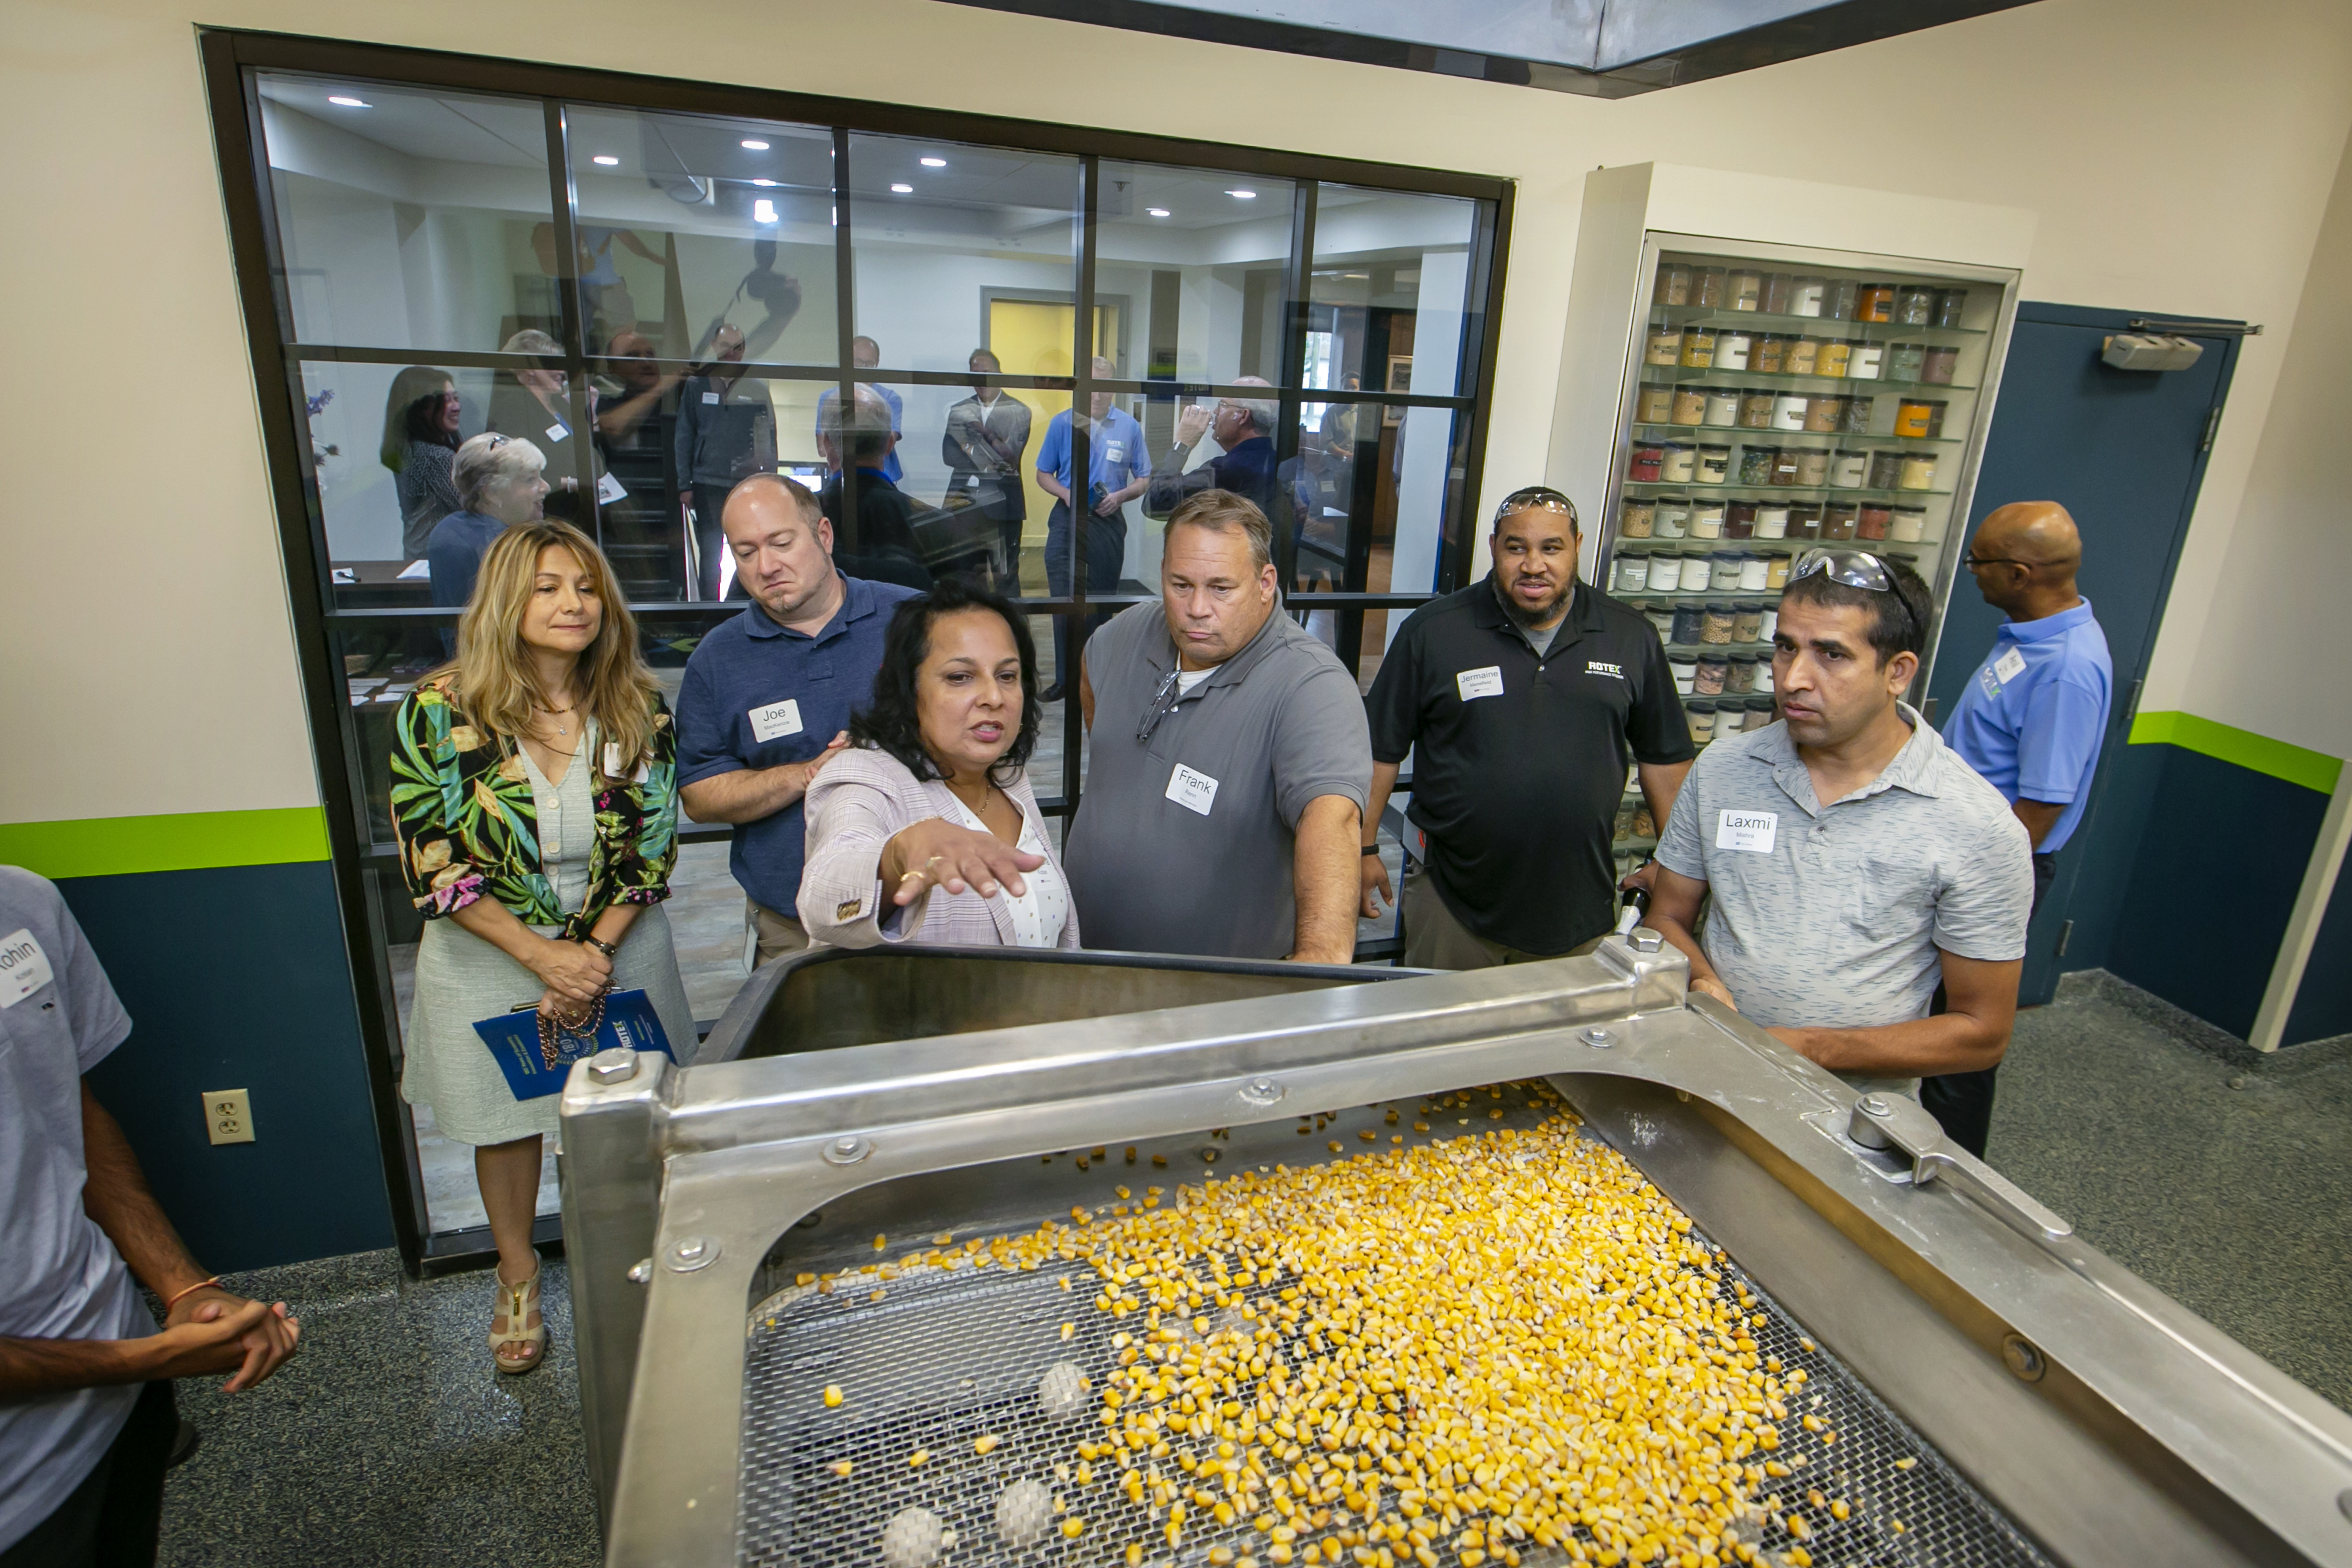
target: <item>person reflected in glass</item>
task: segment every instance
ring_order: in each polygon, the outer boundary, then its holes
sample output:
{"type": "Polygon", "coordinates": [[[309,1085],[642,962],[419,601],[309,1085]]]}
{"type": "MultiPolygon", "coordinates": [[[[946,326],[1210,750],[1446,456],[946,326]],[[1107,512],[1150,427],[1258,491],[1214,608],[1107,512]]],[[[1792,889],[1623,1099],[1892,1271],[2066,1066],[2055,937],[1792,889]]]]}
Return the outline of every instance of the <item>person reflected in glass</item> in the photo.
{"type": "Polygon", "coordinates": [[[425,556],[435,525],[462,506],[452,479],[452,463],[459,443],[461,401],[448,373],[432,367],[410,366],[398,373],[389,392],[380,458],[395,479],[395,493],[402,520],[402,559],[414,561],[425,556]]]}
{"type": "Polygon", "coordinates": [[[499,1258],[490,1348],[500,1373],[530,1372],[545,1352],[533,1230],[544,1136],[556,1129],[560,1095],[518,1100],[473,1024],[526,1006],[579,1027],[610,990],[644,990],[678,1062],[691,1062],[698,1041],[664,911],[677,846],[674,728],[608,560],[582,531],[545,520],[511,528],[491,544],[459,629],[456,660],[425,677],[401,704],[394,721],[389,800],[402,876],[423,921],[401,1089],[409,1104],[428,1108],[441,1135],[474,1147],[477,1179],[499,1258]]]}
{"type": "Polygon", "coordinates": [[[797,899],[812,945],[863,947],[917,941],[966,946],[1076,948],[1078,919],[1024,769],[1037,737],[1036,658],[1024,617],[995,594],[950,577],[895,609],[869,703],[850,719],[849,742],[807,785],[808,855],[797,899]]]}
{"type": "Polygon", "coordinates": [[[898,438],[890,408],[875,388],[860,384],[846,411],[837,400],[822,410],[817,443],[829,472],[820,494],[821,510],[834,529],[835,559],[845,574],[923,589],[933,580],[922,563],[915,534],[916,504],[890,480],[886,468],[898,438]],[[845,476],[854,469],[856,480],[855,513],[849,511],[845,476]]]}
{"type": "MultiPolygon", "coordinates": [[[[561,366],[563,352],[551,336],[533,328],[515,332],[502,346],[502,353],[536,355],[541,363],[531,367],[496,373],[486,430],[532,442],[547,461],[550,494],[545,505],[545,515],[584,525],[593,521],[593,497],[582,495],[572,456],[572,408],[568,395],[568,374],[561,366]]],[[[591,418],[594,417],[595,389],[588,388],[591,418]]],[[[602,458],[595,459],[598,477],[602,478],[602,458]]]]}
{"type": "MultiPolygon", "coordinates": [[[[893,447],[881,463],[881,471],[895,485],[903,479],[903,469],[895,449],[896,441],[903,437],[903,398],[893,387],[874,384],[869,387],[887,407],[893,447]]],[[[853,368],[863,372],[878,367],[881,362],[877,341],[861,334],[853,339],[852,353],[853,368]]],[[[828,387],[820,393],[816,411],[816,426],[819,437],[823,436],[827,407],[837,398],[837,389],[828,387]]]]}
{"type": "Polygon", "coordinates": [[[675,435],[674,465],[680,482],[691,486],[697,554],[696,597],[705,602],[717,602],[728,546],[721,524],[726,499],[734,485],[755,472],[773,471],[777,461],[774,415],[767,383],[741,374],[746,348],[744,334],[731,323],[721,323],[712,336],[709,359],[702,374],[688,377],[681,385],[675,435]]]}
{"type": "MultiPolygon", "coordinates": [[[[1050,593],[1059,598],[1072,593],[1073,514],[1082,507],[1087,516],[1087,592],[1091,595],[1116,593],[1123,566],[1127,531],[1124,505],[1145,492],[1153,472],[1140,424],[1125,410],[1114,406],[1111,391],[1092,391],[1085,427],[1090,473],[1083,500],[1075,495],[1071,411],[1057,412],[1049,423],[1035,462],[1036,482],[1055,501],[1048,519],[1045,560],[1050,593]]],[[[1066,616],[1055,616],[1055,679],[1040,697],[1048,702],[1061,698],[1072,652],[1066,616]]],[[[1092,374],[1098,382],[1115,377],[1116,365],[1099,355],[1092,361],[1092,374]]],[[[1108,618],[1105,612],[1087,616],[1087,633],[1108,618]]]]}
{"type": "Polygon", "coordinates": [[[676,417],[675,391],[686,373],[660,368],[652,339],[631,328],[612,338],[594,418],[596,449],[607,477],[598,494],[604,547],[620,563],[634,599],[684,597],[684,552],[678,480],[672,468],[672,432],[676,417]]]}
{"type": "MultiPolygon", "coordinates": [[[[543,476],[544,459],[535,444],[486,431],[461,445],[453,465],[453,480],[461,507],[437,524],[426,550],[432,603],[438,608],[463,608],[472,598],[480,563],[490,547],[509,528],[541,521],[549,487],[543,476]]],[[[454,654],[457,641],[454,626],[445,626],[439,633],[444,656],[454,654]]]]}
{"type": "MultiPolygon", "coordinates": [[[[952,405],[947,415],[941,453],[950,473],[944,508],[975,508],[999,525],[999,552],[994,576],[999,593],[1018,595],[1021,537],[1026,514],[1020,465],[1030,437],[1033,414],[1028,405],[999,387],[975,381],[973,395],[952,405]]],[[[984,347],[972,352],[967,364],[975,374],[1000,374],[1001,361],[984,347]]]]}

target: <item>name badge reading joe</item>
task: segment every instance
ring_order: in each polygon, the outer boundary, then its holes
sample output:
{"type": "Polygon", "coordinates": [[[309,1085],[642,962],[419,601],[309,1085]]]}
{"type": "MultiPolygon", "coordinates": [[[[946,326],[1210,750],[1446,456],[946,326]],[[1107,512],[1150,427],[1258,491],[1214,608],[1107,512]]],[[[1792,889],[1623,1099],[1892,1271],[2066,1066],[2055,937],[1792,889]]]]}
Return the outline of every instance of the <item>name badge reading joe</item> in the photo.
{"type": "Polygon", "coordinates": [[[1204,817],[1210,814],[1220,781],[1179,763],[1174,766],[1164,797],[1204,817]]]}
{"type": "Polygon", "coordinates": [[[1719,812],[1717,848],[1769,854],[1773,850],[1777,830],[1777,814],[1770,812],[1747,812],[1726,809],[1719,812]]]}
{"type": "Polygon", "coordinates": [[[802,732],[803,725],[795,700],[786,700],[749,710],[748,714],[756,741],[762,743],[802,732]]]}

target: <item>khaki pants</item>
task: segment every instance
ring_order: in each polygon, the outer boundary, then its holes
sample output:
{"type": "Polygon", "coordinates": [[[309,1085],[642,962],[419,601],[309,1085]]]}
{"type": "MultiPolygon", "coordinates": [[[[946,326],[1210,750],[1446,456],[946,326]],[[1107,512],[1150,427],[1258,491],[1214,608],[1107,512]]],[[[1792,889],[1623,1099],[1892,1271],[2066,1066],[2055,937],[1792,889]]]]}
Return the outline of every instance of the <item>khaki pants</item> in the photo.
{"type": "Polygon", "coordinates": [[[746,920],[747,934],[756,931],[756,956],[753,967],[761,967],[780,958],[806,949],[811,943],[801,923],[747,899],[746,920]]]}
{"type": "Polygon", "coordinates": [[[1592,952],[1603,938],[1598,938],[1571,949],[1568,954],[1540,954],[1519,950],[1479,937],[1464,926],[1444,901],[1425,870],[1407,876],[1401,900],[1407,942],[1402,963],[1408,967],[1452,970],[1470,970],[1592,952]]]}

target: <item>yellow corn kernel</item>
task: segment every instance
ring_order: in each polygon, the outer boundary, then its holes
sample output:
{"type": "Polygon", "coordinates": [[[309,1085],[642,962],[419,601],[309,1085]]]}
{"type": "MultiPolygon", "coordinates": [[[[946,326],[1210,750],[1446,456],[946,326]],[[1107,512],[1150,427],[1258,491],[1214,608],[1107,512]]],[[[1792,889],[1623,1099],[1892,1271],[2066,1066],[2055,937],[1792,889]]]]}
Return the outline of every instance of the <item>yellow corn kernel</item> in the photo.
{"type": "Polygon", "coordinates": [[[873,1249],[878,1253],[884,1250],[887,1245],[887,1238],[885,1235],[877,1234],[873,1242],[873,1249]]]}
{"type": "Polygon", "coordinates": [[[976,1454],[984,1457],[999,1446],[1000,1438],[992,1433],[979,1437],[974,1441],[974,1450],[976,1454]]]}
{"type": "Polygon", "coordinates": [[[918,1448],[909,1455],[908,1463],[910,1468],[919,1468],[928,1462],[929,1456],[928,1448],[918,1448]]]}
{"type": "Polygon", "coordinates": [[[817,1282],[819,1277],[814,1272],[800,1272],[795,1275],[795,1285],[801,1287],[804,1287],[817,1282]]]}
{"type": "Polygon", "coordinates": [[[836,1477],[845,1479],[851,1476],[854,1470],[854,1461],[841,1460],[831,1463],[828,1468],[836,1477]]]}
{"type": "Polygon", "coordinates": [[[1074,1322],[1066,1321],[1060,1325],[1059,1337],[1062,1341],[1066,1342],[1074,1337],[1076,1331],[1076,1326],[1074,1322]]]}
{"type": "Polygon", "coordinates": [[[1124,1556],[1129,1568],[1139,1568],[1144,1557],[1144,1547],[1139,1542],[1129,1544],[1125,1550],[1124,1556]]]}
{"type": "Polygon", "coordinates": [[[1267,1548],[1267,1556],[1275,1564],[1286,1566],[1292,1563],[1294,1556],[1294,1549],[1288,1542],[1277,1542],[1267,1548]]]}
{"type": "Polygon", "coordinates": [[[823,1392],[823,1402],[827,1408],[838,1407],[844,1401],[845,1395],[839,1385],[827,1385],[823,1392]]]}
{"type": "Polygon", "coordinates": [[[1076,1539],[1083,1533],[1086,1525],[1082,1519],[1074,1516],[1064,1519],[1060,1528],[1066,1539],[1076,1539]]]}
{"type": "Polygon", "coordinates": [[[1210,1548],[1207,1556],[1209,1563],[1216,1568],[1227,1568],[1234,1561],[1235,1555],[1230,1547],[1220,1544],[1210,1548]]]}

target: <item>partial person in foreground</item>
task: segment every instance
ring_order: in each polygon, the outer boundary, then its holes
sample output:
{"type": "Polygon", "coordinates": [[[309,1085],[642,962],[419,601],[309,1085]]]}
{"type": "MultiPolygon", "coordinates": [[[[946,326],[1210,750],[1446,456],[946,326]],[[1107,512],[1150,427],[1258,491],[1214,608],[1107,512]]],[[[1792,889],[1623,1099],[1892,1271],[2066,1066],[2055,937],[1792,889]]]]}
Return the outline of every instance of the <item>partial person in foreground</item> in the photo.
{"type": "Polygon", "coordinates": [[[2004,1054],[2012,1025],[2032,889],[2028,836],[1997,792],[1968,767],[1900,697],[1916,677],[1932,603],[1925,584],[1906,565],[1854,549],[1811,549],[1798,559],[1780,603],[1773,660],[1780,721],[1710,744],[1690,770],[1661,839],[1648,922],[1690,957],[1693,989],[1724,1002],[1855,1088],[1915,1094],[1920,1076],[1989,1068],[2004,1054]],[[1712,893],[1704,944],[1692,934],[1702,896],[1712,893]],[[1949,1011],[1930,1016],[1939,979],[1949,1011]]]}
{"type": "Polygon", "coordinates": [[[164,1472],[179,1429],[173,1379],[226,1373],[227,1392],[252,1389],[297,1351],[301,1325],[284,1307],[248,1300],[226,1289],[193,1258],[153,1196],[121,1129],[91,1091],[85,1076],[125,1041],[132,1026],[83,932],[54,884],[17,867],[0,867],[0,1568],[142,1568],[155,1562],[164,1472]],[[138,1289],[142,1284],[165,1305],[161,1330],[138,1289]]]}
{"type": "Polygon", "coordinates": [[[609,563],[594,543],[570,524],[544,521],[510,528],[491,545],[458,633],[457,660],[421,680],[394,717],[389,802],[404,879],[424,921],[401,1089],[409,1103],[430,1107],[441,1134],[474,1148],[477,1178],[499,1262],[490,1347],[500,1373],[530,1372],[545,1350],[533,1235],[544,1136],[557,1129],[558,1095],[519,1100],[474,1024],[530,1005],[560,1020],[584,1022],[607,990],[645,990],[679,1064],[690,1064],[698,1041],[662,903],[677,853],[676,733],[609,563]]]}
{"type": "Polygon", "coordinates": [[[1617,910],[1612,837],[1630,763],[1657,822],[1666,820],[1695,752],[1662,642],[1647,619],[1579,580],[1580,521],[1569,498],[1543,486],[1507,495],[1495,515],[1488,578],[1417,608],[1393,637],[1367,700],[1374,769],[1360,846],[1361,915],[1375,919],[1395,896],[1377,847],[1381,818],[1408,752],[1415,758],[1411,809],[1420,869],[1407,878],[1403,895],[1406,966],[1469,969],[1586,952],[1610,931],[1617,910]]]}
{"type": "Polygon", "coordinates": [[[1001,597],[949,577],[925,595],[898,603],[868,704],[849,721],[849,743],[809,786],[807,861],[798,900],[813,943],[856,947],[916,941],[961,945],[1076,948],[1079,923],[1024,769],[1037,736],[1036,656],[1024,616],[1001,597]]]}
{"type": "Polygon", "coordinates": [[[797,902],[805,862],[804,798],[814,779],[845,747],[853,710],[868,697],[882,662],[890,611],[914,591],[845,574],[835,564],[833,527],[810,490],[784,476],[761,473],[738,483],[727,498],[722,525],[737,583],[753,603],[705,635],[688,661],[680,691],[678,770],[680,802],[691,820],[733,825],[730,870],[745,893],[757,963],[765,964],[810,944],[797,902]]]}
{"type": "Polygon", "coordinates": [[[1185,500],[1166,523],[1160,603],[1130,605],[1089,641],[1079,668],[1081,702],[1091,734],[1089,783],[1066,842],[1073,896],[1093,947],[1345,964],[1354,956],[1358,845],[1372,764],[1364,709],[1354,679],[1329,648],[1280,611],[1270,523],[1253,502],[1212,489],[1185,500]]]}
{"type": "MultiPolygon", "coordinates": [[[[1965,561],[1984,600],[2008,616],[1990,649],[1964,689],[1943,729],[1948,745],[2008,801],[2032,841],[2032,907],[2036,913],[2054,878],[2057,854],[2071,838],[2086,809],[2110,714],[2114,672],[2105,637],[2075,583],[2082,554],[2079,533],[2068,511],[2053,501],[2004,504],[1985,518],[1965,561]]],[[[1986,1152],[1996,1090],[1996,1068],[1927,1078],[1919,1098],[1954,1141],[1981,1158],[1986,1152]]]]}

